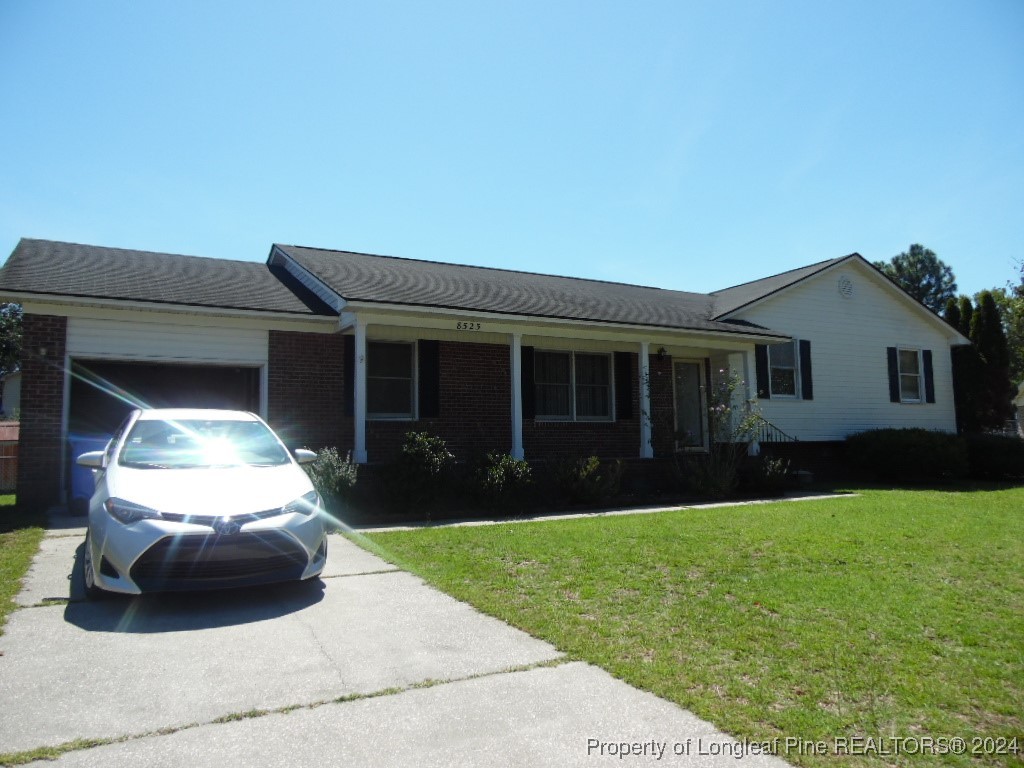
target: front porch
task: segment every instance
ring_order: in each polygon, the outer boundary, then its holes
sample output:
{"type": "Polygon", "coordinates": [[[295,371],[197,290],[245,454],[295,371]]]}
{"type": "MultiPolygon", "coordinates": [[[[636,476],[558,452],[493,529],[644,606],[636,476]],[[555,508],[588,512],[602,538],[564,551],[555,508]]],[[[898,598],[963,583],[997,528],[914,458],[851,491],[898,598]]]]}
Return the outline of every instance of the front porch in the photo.
{"type": "Polygon", "coordinates": [[[575,455],[595,455],[603,459],[669,457],[676,450],[701,451],[708,449],[707,395],[712,376],[734,372],[744,383],[744,398],[753,399],[754,344],[760,336],[738,327],[736,334],[605,326],[577,323],[478,317],[461,314],[362,310],[342,314],[344,401],[340,446],[359,464],[387,462],[397,454],[406,431],[425,431],[445,439],[454,454],[463,459],[496,452],[536,461],[575,455]]]}

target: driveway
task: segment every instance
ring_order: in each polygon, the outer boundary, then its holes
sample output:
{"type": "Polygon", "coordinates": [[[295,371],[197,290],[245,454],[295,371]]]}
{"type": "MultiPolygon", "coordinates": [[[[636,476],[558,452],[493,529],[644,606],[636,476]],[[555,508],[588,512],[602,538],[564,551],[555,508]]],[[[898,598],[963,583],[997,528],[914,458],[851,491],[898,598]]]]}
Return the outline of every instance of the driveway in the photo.
{"type": "MultiPolygon", "coordinates": [[[[0,763],[39,748],[60,747],[59,765],[293,766],[298,764],[401,765],[623,765],[623,750],[631,753],[624,764],[736,765],[741,745],[677,706],[629,686],[593,666],[568,660],[555,648],[455,600],[340,536],[333,536],[323,580],[232,592],[145,596],[94,603],[83,601],[79,563],[84,531],[69,527],[49,532],[33,564],[0,645],[0,763]]],[[[775,758],[747,756],[742,766],[785,765],[775,758]]]]}

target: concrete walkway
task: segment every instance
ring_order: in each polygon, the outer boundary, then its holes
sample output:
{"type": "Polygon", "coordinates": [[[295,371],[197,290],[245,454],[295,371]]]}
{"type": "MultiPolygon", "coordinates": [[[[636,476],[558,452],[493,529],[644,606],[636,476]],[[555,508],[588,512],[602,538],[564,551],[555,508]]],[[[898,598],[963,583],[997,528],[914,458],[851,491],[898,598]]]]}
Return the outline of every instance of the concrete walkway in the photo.
{"type": "Polygon", "coordinates": [[[750,750],[675,705],[631,687],[589,664],[568,661],[557,649],[453,599],[339,536],[332,537],[323,581],[228,592],[148,596],[91,603],[81,599],[80,555],[84,531],[72,520],[48,533],[27,577],[0,644],[0,752],[9,756],[43,747],[59,748],[58,765],[292,766],[306,764],[393,766],[633,764],[783,766],[778,758],[736,755],[750,750]],[[95,739],[97,746],[70,742],[95,739]]]}

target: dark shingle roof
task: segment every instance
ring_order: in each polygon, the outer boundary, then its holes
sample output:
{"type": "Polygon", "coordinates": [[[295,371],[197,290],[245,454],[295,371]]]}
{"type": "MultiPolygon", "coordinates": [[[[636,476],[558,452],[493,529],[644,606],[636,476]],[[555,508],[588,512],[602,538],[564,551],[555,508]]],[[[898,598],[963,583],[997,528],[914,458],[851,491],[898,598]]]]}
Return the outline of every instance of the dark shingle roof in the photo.
{"type": "Polygon", "coordinates": [[[714,302],[714,317],[719,318],[740,308],[789,286],[858,254],[827,260],[760,279],[713,292],[710,294],[714,302]]]}
{"type": "Polygon", "coordinates": [[[128,300],[219,308],[253,310],[310,315],[332,315],[336,313],[282,269],[258,262],[235,261],[29,239],[21,239],[0,273],[0,290],[7,292],[128,300]]]}
{"type": "Polygon", "coordinates": [[[712,300],[708,295],[601,281],[506,270],[277,244],[280,249],[347,301],[433,307],[529,316],[732,333],[755,333],[773,336],[784,336],[752,325],[711,320],[712,300]]]}

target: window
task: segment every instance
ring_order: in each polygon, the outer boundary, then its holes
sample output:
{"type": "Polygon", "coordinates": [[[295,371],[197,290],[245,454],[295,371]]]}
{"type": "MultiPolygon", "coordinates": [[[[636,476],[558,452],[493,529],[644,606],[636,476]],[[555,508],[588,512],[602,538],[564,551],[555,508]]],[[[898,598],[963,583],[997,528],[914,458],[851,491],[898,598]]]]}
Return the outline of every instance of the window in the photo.
{"type": "Polygon", "coordinates": [[[900,401],[905,402],[921,402],[921,374],[920,351],[915,349],[899,349],[898,354],[900,401]]]}
{"type": "Polygon", "coordinates": [[[543,419],[606,421],[612,419],[612,384],[610,356],[606,354],[538,351],[534,352],[534,376],[536,399],[536,417],[543,419]]]}
{"type": "Polygon", "coordinates": [[[415,346],[411,343],[397,342],[367,342],[367,415],[372,418],[413,419],[415,412],[415,377],[414,354],[415,346]]]}
{"type": "Polygon", "coordinates": [[[798,392],[798,383],[799,375],[798,356],[796,352],[796,340],[768,346],[768,350],[770,373],[770,397],[796,397],[798,392]]]}

